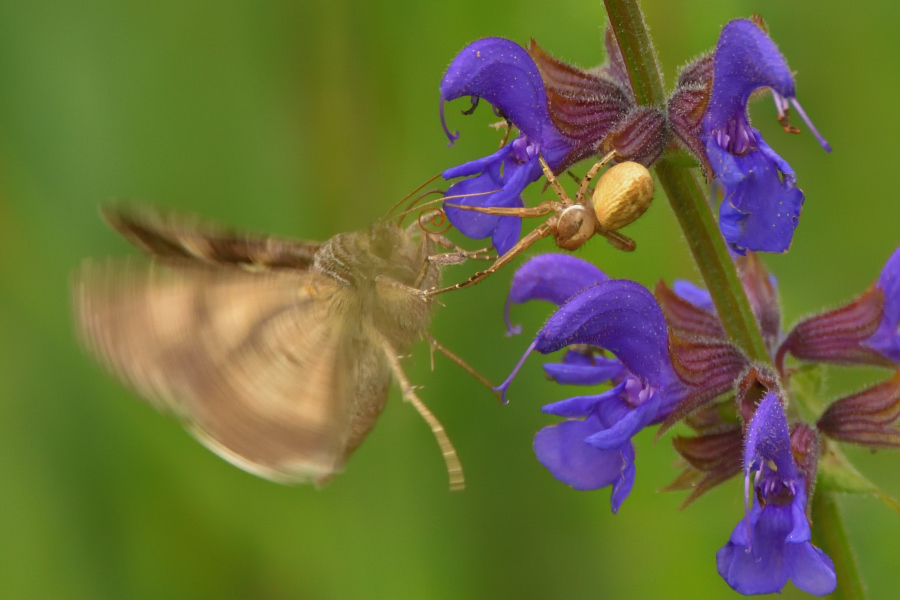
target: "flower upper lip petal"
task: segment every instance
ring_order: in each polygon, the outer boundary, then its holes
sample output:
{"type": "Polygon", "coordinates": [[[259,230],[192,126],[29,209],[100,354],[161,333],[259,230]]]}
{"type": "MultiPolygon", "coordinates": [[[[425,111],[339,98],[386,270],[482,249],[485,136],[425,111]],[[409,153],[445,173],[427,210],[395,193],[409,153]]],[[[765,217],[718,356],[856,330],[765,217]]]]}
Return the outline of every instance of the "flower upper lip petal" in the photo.
{"type": "Polygon", "coordinates": [[[510,40],[495,37],[482,39],[472,43],[460,52],[448,68],[441,82],[440,91],[443,100],[451,100],[465,96],[481,97],[495,106],[530,139],[540,140],[544,126],[550,119],[545,93],[539,71],[525,49],[510,40]]]}
{"type": "Polygon", "coordinates": [[[666,341],[667,335],[663,314],[653,295],[637,283],[627,280],[609,280],[589,288],[569,299],[548,321],[538,334],[536,349],[543,353],[548,353],[569,345],[582,343],[595,345],[610,350],[634,375],[655,386],[660,382],[660,366],[667,357],[666,341]]]}

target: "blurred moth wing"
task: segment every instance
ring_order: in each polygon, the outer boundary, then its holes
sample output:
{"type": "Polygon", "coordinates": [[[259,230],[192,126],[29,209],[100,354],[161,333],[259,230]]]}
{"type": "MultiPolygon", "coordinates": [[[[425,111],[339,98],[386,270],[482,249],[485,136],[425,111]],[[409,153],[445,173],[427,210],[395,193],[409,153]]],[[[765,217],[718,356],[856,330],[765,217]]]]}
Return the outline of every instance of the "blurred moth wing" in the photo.
{"type": "Polygon", "coordinates": [[[430,240],[412,241],[412,234],[390,223],[374,225],[368,232],[338,235],[323,244],[229,233],[191,219],[166,216],[149,209],[106,209],[105,219],[127,239],[153,257],[151,261],[128,260],[88,261],[73,277],[73,297],[77,328],[86,348],[119,379],[162,410],[175,413],[198,440],[225,459],[248,472],[279,482],[325,482],[338,472],[369,431],[385,405],[397,352],[402,352],[426,333],[432,309],[416,292],[438,282],[438,268],[429,263],[430,240]]]}

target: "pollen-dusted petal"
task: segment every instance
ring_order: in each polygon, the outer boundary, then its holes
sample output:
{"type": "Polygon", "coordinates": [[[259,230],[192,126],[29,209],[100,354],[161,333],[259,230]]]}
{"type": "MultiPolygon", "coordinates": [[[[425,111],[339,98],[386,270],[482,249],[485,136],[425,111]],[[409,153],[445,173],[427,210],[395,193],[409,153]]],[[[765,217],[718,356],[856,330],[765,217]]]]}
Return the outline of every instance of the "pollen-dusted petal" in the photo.
{"type": "Polygon", "coordinates": [[[621,479],[626,465],[621,451],[603,451],[586,444],[584,439],[602,428],[596,417],[590,417],[583,421],[569,420],[541,429],[535,436],[533,446],[538,460],[556,479],[578,490],[593,490],[615,484],[621,479]]]}
{"type": "Polygon", "coordinates": [[[665,362],[666,342],[666,327],[662,311],[650,292],[638,284],[628,280],[610,280],[598,284],[570,298],[548,321],[537,335],[535,349],[545,354],[573,344],[589,344],[610,350],[636,377],[653,385],[659,385],[661,366],[665,362]]]}
{"type": "Polygon", "coordinates": [[[830,404],[817,423],[817,428],[832,439],[873,447],[900,447],[900,431],[896,427],[900,417],[900,370],[888,380],[858,393],[842,398],[830,404]]]}
{"type": "Polygon", "coordinates": [[[789,353],[801,360],[842,364],[869,364],[879,366],[893,366],[889,359],[866,345],[882,321],[884,296],[878,286],[873,286],[853,302],[833,310],[802,320],[793,327],[779,348],[775,358],[776,365],[780,370],[783,366],[785,355],[789,353]]]}
{"type": "Polygon", "coordinates": [[[577,293],[605,281],[610,280],[608,276],[592,264],[569,254],[556,253],[539,255],[528,260],[516,271],[510,288],[509,301],[518,304],[533,300],[544,300],[560,306],[577,293]]]}
{"type": "Polygon", "coordinates": [[[527,136],[532,139],[541,139],[544,124],[549,120],[546,98],[539,71],[525,49],[514,42],[501,38],[487,38],[471,43],[458,54],[448,68],[441,82],[440,89],[442,101],[448,101],[466,96],[482,98],[496,107],[527,136]]]}

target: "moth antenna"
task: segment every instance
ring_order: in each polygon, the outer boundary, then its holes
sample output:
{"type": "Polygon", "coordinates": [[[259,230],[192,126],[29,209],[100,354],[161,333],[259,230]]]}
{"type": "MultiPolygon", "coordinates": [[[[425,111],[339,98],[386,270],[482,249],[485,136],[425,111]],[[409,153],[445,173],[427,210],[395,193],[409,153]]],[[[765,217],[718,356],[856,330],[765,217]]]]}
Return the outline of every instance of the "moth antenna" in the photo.
{"type": "Polygon", "coordinates": [[[413,199],[408,205],[406,210],[401,213],[398,217],[398,221],[397,222],[398,226],[402,226],[402,223],[406,215],[413,211],[414,207],[424,198],[432,194],[443,194],[445,190],[438,189],[434,189],[423,193],[413,199]]]}
{"type": "MultiPolygon", "coordinates": [[[[458,195],[444,196],[443,197],[423,204],[417,207],[421,209],[431,206],[449,199],[466,198],[492,194],[502,190],[490,190],[490,191],[458,195]]],[[[399,214],[401,223],[403,219],[401,218],[417,209],[412,207],[399,214]]]]}
{"type": "Polygon", "coordinates": [[[432,356],[432,370],[434,369],[433,362],[433,354],[435,349],[443,354],[483,385],[502,403],[501,395],[490,382],[490,381],[460,357],[439,343],[431,334],[426,332],[425,336],[429,343],[432,356]]]}
{"type": "Polygon", "coordinates": [[[415,388],[411,385],[401,367],[398,356],[388,341],[382,334],[373,331],[379,340],[388,361],[401,389],[404,400],[412,404],[429,426],[441,450],[447,468],[450,491],[461,491],[465,489],[465,480],[461,463],[456,451],[445,430],[437,418],[418,397],[415,392],[415,388]]]}
{"type": "Polygon", "coordinates": [[[440,177],[441,173],[438,173],[420,185],[396,203],[392,206],[382,219],[383,220],[388,218],[392,212],[400,206],[408,199],[418,192],[423,188],[431,183],[440,177]]]}
{"type": "Polygon", "coordinates": [[[443,210],[439,208],[431,211],[423,210],[420,214],[417,220],[419,227],[423,232],[428,233],[442,234],[450,230],[452,226],[443,210]],[[423,219],[435,229],[435,231],[429,230],[423,222],[423,219]],[[436,229],[443,226],[443,229],[436,229]]]}
{"type": "Polygon", "coordinates": [[[439,204],[443,202],[444,198],[443,197],[422,204],[422,205],[404,211],[398,215],[399,219],[398,221],[398,225],[402,224],[402,221],[405,216],[416,210],[423,210],[431,206],[439,204]]]}

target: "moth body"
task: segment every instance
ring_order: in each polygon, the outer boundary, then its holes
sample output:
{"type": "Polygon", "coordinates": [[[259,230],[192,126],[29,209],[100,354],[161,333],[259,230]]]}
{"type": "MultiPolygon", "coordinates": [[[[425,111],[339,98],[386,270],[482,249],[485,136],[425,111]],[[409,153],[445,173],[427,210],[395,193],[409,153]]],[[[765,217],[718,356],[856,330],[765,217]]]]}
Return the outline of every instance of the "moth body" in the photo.
{"type": "Polygon", "coordinates": [[[103,214],[113,228],[150,256],[150,261],[118,260],[86,263],[73,277],[73,295],[77,329],[87,349],[114,375],[160,409],[176,414],[199,441],[240,468],[274,481],[323,483],[335,475],[369,432],[385,405],[392,372],[397,372],[398,356],[427,333],[434,304],[418,292],[440,284],[440,268],[429,260],[434,244],[426,234],[388,222],[375,224],[365,231],[337,235],[323,243],[233,233],[189,218],[167,216],[148,208],[111,208],[103,214]]]}

